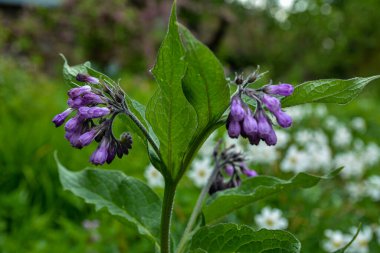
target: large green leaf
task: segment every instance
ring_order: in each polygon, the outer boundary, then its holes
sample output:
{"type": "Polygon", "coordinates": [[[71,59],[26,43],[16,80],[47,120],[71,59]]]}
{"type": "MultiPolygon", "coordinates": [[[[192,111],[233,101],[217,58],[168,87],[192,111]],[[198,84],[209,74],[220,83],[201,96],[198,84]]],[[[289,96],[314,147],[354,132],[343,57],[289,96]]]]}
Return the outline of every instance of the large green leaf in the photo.
{"type": "Polygon", "coordinates": [[[190,248],[191,252],[224,253],[237,252],[267,253],[272,252],[293,253],[300,252],[301,248],[300,242],[289,232],[278,230],[270,230],[262,229],[258,231],[255,231],[251,228],[245,225],[229,224],[219,224],[214,226],[209,226],[203,227],[193,236],[190,248]]]}
{"type": "Polygon", "coordinates": [[[178,27],[176,22],[175,3],[172,8],[168,31],[162,43],[158,54],[157,61],[152,72],[159,86],[158,89],[149,102],[146,111],[146,117],[153,129],[159,141],[161,157],[169,173],[174,177],[178,170],[181,166],[181,162],[189,145],[197,126],[196,112],[184,95],[182,88],[182,80],[186,72],[185,52],[179,36],[178,27]]]}
{"type": "Polygon", "coordinates": [[[364,78],[358,77],[346,80],[336,79],[330,79],[310,81],[301,84],[295,87],[293,95],[287,97],[282,100],[282,106],[287,107],[307,103],[330,103],[345,104],[349,102],[359,95],[363,88],[370,82],[379,78],[380,78],[380,75],[364,78]]]}
{"type": "MultiPolygon", "coordinates": [[[[200,144],[207,138],[210,128],[212,128],[229,106],[230,95],[230,91],[225,77],[223,68],[220,62],[208,48],[194,37],[189,30],[180,25],[180,29],[186,53],[186,60],[188,64],[186,74],[183,80],[183,88],[185,96],[195,109],[197,116],[198,124],[196,132],[192,141],[191,149],[197,149],[200,144]]],[[[192,156],[193,151],[188,154],[192,156]]],[[[191,160],[191,157],[187,159],[191,160]]]]}
{"type": "Polygon", "coordinates": [[[206,221],[208,224],[240,208],[277,193],[286,191],[297,188],[309,188],[317,184],[321,179],[328,178],[337,174],[341,169],[333,171],[328,177],[323,177],[315,176],[304,173],[300,173],[289,180],[283,180],[278,178],[267,176],[259,176],[243,181],[242,185],[239,187],[219,192],[215,198],[211,199],[210,203],[204,207],[203,211],[206,221]]]}
{"type": "Polygon", "coordinates": [[[161,202],[158,196],[153,192],[151,188],[139,180],[128,176],[119,171],[95,169],[88,169],[78,172],[72,172],[68,170],[60,163],[56,156],[60,179],[64,189],[71,191],[75,195],[84,199],[86,203],[94,204],[97,210],[105,208],[110,214],[115,216],[124,221],[134,224],[140,233],[146,236],[154,242],[158,247],[159,243],[160,226],[161,202]]]}

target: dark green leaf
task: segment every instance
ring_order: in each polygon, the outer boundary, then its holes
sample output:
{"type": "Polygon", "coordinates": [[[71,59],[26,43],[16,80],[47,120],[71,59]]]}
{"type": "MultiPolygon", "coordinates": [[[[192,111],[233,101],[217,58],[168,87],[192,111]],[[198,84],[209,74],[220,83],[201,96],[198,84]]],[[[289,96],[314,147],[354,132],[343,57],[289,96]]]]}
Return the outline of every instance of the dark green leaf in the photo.
{"type": "Polygon", "coordinates": [[[330,103],[345,104],[349,102],[359,95],[363,88],[370,82],[379,78],[380,78],[380,75],[364,78],[358,77],[346,80],[336,79],[332,79],[309,81],[299,85],[295,87],[293,95],[287,97],[282,100],[282,106],[287,107],[307,103],[330,103]]]}
{"type": "Polygon", "coordinates": [[[60,54],[64,61],[63,71],[63,75],[64,79],[67,84],[71,85],[76,82],[76,77],[78,73],[82,73],[86,74],[88,73],[87,70],[88,67],[91,67],[91,63],[89,62],[85,62],[84,64],[80,64],[75,66],[69,66],[65,57],[63,54],[60,54]]]}
{"type": "Polygon", "coordinates": [[[359,228],[358,226],[357,231],[351,240],[347,245],[342,248],[338,250],[333,252],[334,253],[344,253],[353,242],[354,242],[360,231],[362,226],[362,224],[359,224],[359,228]]]}
{"type": "Polygon", "coordinates": [[[60,163],[56,156],[60,179],[64,189],[71,191],[75,195],[84,199],[86,203],[94,204],[97,210],[104,208],[111,214],[122,220],[136,225],[139,233],[145,235],[154,242],[157,246],[159,243],[161,202],[158,196],[145,184],[139,180],[128,176],[119,171],[104,170],[96,169],[88,169],[78,172],[72,172],[68,170],[60,163]]]}
{"type": "Polygon", "coordinates": [[[181,166],[181,162],[190,143],[191,138],[196,130],[197,124],[196,114],[194,109],[184,95],[182,88],[182,80],[185,74],[187,65],[185,59],[185,54],[182,43],[179,36],[175,10],[176,7],[174,2],[169,23],[169,29],[162,43],[158,54],[157,61],[152,71],[159,87],[149,102],[146,111],[146,117],[153,129],[159,141],[159,147],[162,159],[169,173],[174,177],[178,170],[181,166]]]}
{"type": "MultiPolygon", "coordinates": [[[[186,53],[186,60],[188,64],[186,74],[183,80],[183,88],[185,96],[194,108],[197,114],[198,126],[192,142],[191,149],[197,149],[200,144],[205,140],[210,131],[208,131],[220,118],[229,106],[230,94],[229,88],[225,77],[223,68],[218,60],[210,50],[193,36],[190,31],[183,26],[179,26],[181,31],[186,53]]],[[[193,155],[191,151],[189,155],[193,155]]],[[[187,159],[191,160],[191,157],[187,159]]]]}
{"type": "Polygon", "coordinates": [[[255,231],[251,228],[245,225],[229,224],[217,224],[219,225],[202,227],[193,237],[190,248],[192,252],[206,252],[210,253],[231,252],[250,252],[255,253],[272,252],[293,253],[300,252],[301,248],[301,244],[293,235],[288,232],[279,230],[270,230],[262,229],[258,231],[255,231]]]}
{"type": "Polygon", "coordinates": [[[304,173],[300,173],[289,180],[283,180],[278,178],[267,176],[259,176],[243,181],[242,185],[239,187],[219,192],[215,198],[211,199],[210,203],[204,207],[203,211],[206,221],[208,224],[240,208],[277,193],[286,191],[297,188],[309,188],[317,184],[321,179],[330,178],[336,175],[341,169],[337,169],[326,177],[315,176],[304,173]]]}

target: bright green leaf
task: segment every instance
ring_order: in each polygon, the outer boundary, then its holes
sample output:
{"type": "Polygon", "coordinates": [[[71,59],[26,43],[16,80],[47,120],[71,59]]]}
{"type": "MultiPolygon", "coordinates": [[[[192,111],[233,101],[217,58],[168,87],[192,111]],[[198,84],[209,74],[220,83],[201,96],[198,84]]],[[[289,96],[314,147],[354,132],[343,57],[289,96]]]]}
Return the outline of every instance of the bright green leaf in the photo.
{"type": "Polygon", "coordinates": [[[203,210],[206,221],[208,224],[240,208],[277,193],[299,188],[309,188],[317,184],[320,180],[335,176],[341,169],[337,169],[328,176],[324,177],[315,176],[304,173],[300,173],[289,180],[283,180],[278,178],[267,176],[257,176],[244,181],[239,187],[219,192],[215,198],[211,199],[210,203],[205,206],[203,210]]]}
{"type": "Polygon", "coordinates": [[[174,2],[169,23],[168,31],[162,43],[158,54],[157,61],[152,72],[159,86],[158,89],[149,102],[146,111],[146,117],[153,129],[159,141],[161,156],[168,172],[174,177],[178,170],[181,166],[181,162],[189,145],[197,126],[196,112],[184,95],[182,88],[182,80],[186,72],[185,52],[179,36],[178,27],[176,21],[175,4],[174,2]]]}
{"type": "Polygon", "coordinates": [[[206,252],[210,253],[229,252],[250,252],[255,253],[272,252],[293,253],[300,252],[301,248],[300,242],[289,232],[278,230],[270,230],[262,229],[258,231],[255,231],[247,225],[227,224],[219,224],[214,226],[209,226],[203,227],[196,232],[192,239],[190,248],[191,252],[206,252]]]}
{"type": "Polygon", "coordinates": [[[159,245],[161,202],[158,196],[153,192],[151,188],[139,180],[128,176],[119,171],[95,169],[88,169],[78,172],[72,172],[68,170],[56,158],[59,171],[60,180],[64,188],[70,191],[77,196],[82,198],[87,203],[95,205],[96,211],[105,208],[112,215],[122,220],[136,225],[139,233],[145,235],[157,245],[159,245]]]}
{"type": "Polygon", "coordinates": [[[76,79],[77,74],[82,73],[88,74],[87,69],[89,67],[91,67],[91,63],[89,62],[85,62],[84,64],[80,64],[75,66],[69,66],[65,57],[63,54],[60,54],[64,61],[63,71],[63,75],[65,82],[71,86],[73,83],[77,82],[76,79]]]}
{"type": "Polygon", "coordinates": [[[306,82],[295,87],[293,95],[287,97],[282,100],[282,106],[285,107],[293,106],[306,103],[330,103],[345,104],[349,102],[359,95],[362,90],[367,84],[376,79],[380,78],[380,75],[364,78],[358,77],[346,80],[336,79],[330,79],[310,81],[306,82]]]}
{"type": "MultiPolygon", "coordinates": [[[[230,94],[229,87],[225,78],[223,67],[219,61],[209,49],[192,35],[190,31],[183,26],[179,26],[181,31],[186,54],[186,60],[188,64],[186,74],[183,80],[183,88],[185,96],[194,108],[197,114],[198,126],[192,142],[191,149],[197,149],[202,142],[207,138],[210,128],[212,128],[229,106],[230,94]]],[[[188,154],[192,157],[192,151],[188,154]]],[[[187,159],[191,160],[191,157],[187,159]]]]}

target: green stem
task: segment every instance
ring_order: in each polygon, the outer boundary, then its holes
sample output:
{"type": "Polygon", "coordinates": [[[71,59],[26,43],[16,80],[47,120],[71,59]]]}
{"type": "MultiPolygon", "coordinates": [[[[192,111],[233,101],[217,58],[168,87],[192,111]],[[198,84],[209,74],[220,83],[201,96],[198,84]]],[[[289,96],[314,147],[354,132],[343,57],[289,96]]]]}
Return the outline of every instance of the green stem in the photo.
{"type": "Polygon", "coordinates": [[[165,181],[165,186],[161,218],[161,253],[170,253],[170,243],[171,245],[170,236],[170,228],[172,212],[175,194],[176,189],[176,185],[171,178],[166,178],[165,181]]]}
{"type": "Polygon", "coordinates": [[[215,180],[221,166],[219,163],[219,159],[216,159],[216,161],[214,169],[208,180],[206,185],[203,187],[202,191],[199,196],[197,201],[190,218],[188,222],[182,237],[179,243],[177,248],[176,253],[180,253],[184,251],[185,249],[186,244],[192,232],[192,230],[196,221],[196,220],[200,213],[203,205],[203,203],[208,194],[210,188],[212,184],[215,180]]]}

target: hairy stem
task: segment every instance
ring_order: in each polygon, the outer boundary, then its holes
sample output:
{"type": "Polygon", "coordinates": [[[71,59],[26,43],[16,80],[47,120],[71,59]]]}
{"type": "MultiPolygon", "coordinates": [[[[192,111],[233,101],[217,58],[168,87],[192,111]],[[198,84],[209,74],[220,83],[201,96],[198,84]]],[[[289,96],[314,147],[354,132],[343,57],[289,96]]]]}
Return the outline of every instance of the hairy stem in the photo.
{"type": "Polygon", "coordinates": [[[200,213],[205,199],[213,182],[214,182],[219,171],[222,166],[221,165],[218,158],[217,160],[216,158],[215,166],[208,180],[206,185],[203,187],[202,191],[199,196],[197,201],[190,218],[188,222],[182,237],[179,243],[177,248],[176,253],[179,253],[184,252],[186,244],[190,237],[192,233],[192,230],[195,224],[196,220],[200,213]]]}
{"type": "Polygon", "coordinates": [[[169,177],[165,179],[165,186],[163,202],[162,208],[161,219],[161,253],[170,253],[171,240],[170,236],[170,232],[172,212],[175,194],[176,188],[176,184],[172,181],[173,180],[169,177]]]}
{"type": "Polygon", "coordinates": [[[124,108],[124,110],[125,114],[131,118],[131,119],[138,127],[143,133],[152,147],[155,151],[158,156],[161,157],[160,151],[155,142],[150,135],[145,127],[134,114],[129,111],[128,109],[124,108]]]}

